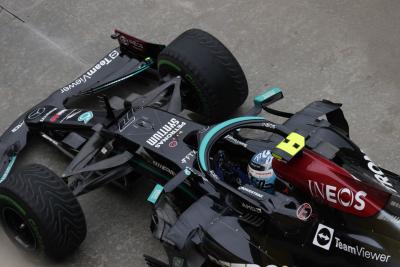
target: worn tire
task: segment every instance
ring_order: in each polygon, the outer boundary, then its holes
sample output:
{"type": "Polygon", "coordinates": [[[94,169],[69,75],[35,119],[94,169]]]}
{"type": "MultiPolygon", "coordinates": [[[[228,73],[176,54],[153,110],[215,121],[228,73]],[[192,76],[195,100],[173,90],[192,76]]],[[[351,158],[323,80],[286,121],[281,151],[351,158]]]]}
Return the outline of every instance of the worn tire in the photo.
{"type": "Polygon", "coordinates": [[[246,79],[242,69],[237,61],[230,51],[218,40],[207,32],[197,29],[190,29],[179,36],[174,40],[159,54],[158,61],[158,69],[161,76],[164,76],[168,74],[179,75],[184,78],[189,89],[183,89],[182,94],[183,104],[185,108],[203,115],[208,118],[222,119],[235,111],[246,99],[248,95],[248,88],[246,79]]]}
{"type": "Polygon", "coordinates": [[[27,252],[56,259],[64,258],[78,248],[86,236],[86,224],[83,212],[77,200],[61,178],[44,166],[34,164],[26,166],[17,171],[0,184],[0,216],[4,229],[11,240],[19,247],[27,252]],[[20,235],[17,239],[12,225],[21,225],[18,229],[25,232],[16,233],[20,235]],[[27,247],[28,241],[34,245],[27,247]],[[24,244],[20,243],[25,239],[28,240],[24,244]]]}

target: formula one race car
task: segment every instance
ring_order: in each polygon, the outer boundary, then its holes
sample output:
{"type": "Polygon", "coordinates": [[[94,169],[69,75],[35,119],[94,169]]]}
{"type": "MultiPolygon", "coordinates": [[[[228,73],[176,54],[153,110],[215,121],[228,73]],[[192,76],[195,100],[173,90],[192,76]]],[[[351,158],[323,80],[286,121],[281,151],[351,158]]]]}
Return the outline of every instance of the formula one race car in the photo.
{"type": "Polygon", "coordinates": [[[400,177],[377,166],[349,139],[349,127],[339,105],[326,100],[314,102],[295,114],[275,110],[269,106],[284,97],[280,89],[273,88],[254,98],[254,107],[241,117],[227,119],[246,99],[248,92],[246,79],[237,61],[224,45],[205,31],[194,29],[185,32],[167,46],[145,42],[117,30],[112,37],[118,40],[120,45],[81,76],[20,116],[0,138],[0,215],[5,231],[12,241],[24,250],[57,258],[65,257],[80,245],[86,234],[85,218],[76,198],[111,182],[128,188],[136,178],[153,177],[156,186],[147,199],[155,206],[151,221],[151,231],[163,244],[169,260],[168,264],[145,255],[147,265],[160,267],[209,266],[319,266],[400,265],[400,177]],[[72,159],[60,178],[45,166],[31,165],[12,170],[16,160],[32,134],[40,136],[72,159]],[[288,119],[282,124],[277,124],[258,116],[263,111],[288,119]],[[262,181],[265,173],[275,178],[273,184],[262,181]],[[137,83],[133,93],[127,85],[128,80],[137,83]],[[103,106],[95,108],[99,98],[103,106]]]}

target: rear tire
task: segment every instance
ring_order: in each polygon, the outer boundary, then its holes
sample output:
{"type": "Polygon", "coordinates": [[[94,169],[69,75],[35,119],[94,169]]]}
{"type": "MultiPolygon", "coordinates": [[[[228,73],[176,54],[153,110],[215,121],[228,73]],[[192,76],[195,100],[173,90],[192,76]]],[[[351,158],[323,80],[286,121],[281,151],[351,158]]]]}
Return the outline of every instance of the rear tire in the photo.
{"type": "Polygon", "coordinates": [[[34,164],[26,166],[17,171],[0,184],[0,218],[6,233],[11,240],[19,247],[23,250],[29,253],[47,256],[54,259],[64,258],[78,248],[86,236],[86,224],[83,212],[77,200],[61,178],[44,166],[34,164]]]}
{"type": "Polygon", "coordinates": [[[218,40],[207,32],[197,29],[190,29],[179,36],[173,41],[159,54],[158,61],[158,69],[161,76],[169,74],[181,76],[189,86],[188,90],[182,89],[182,98],[184,107],[200,114],[211,120],[217,120],[222,119],[233,113],[246,99],[248,95],[248,88],[245,76],[239,64],[230,51],[218,40]]]}

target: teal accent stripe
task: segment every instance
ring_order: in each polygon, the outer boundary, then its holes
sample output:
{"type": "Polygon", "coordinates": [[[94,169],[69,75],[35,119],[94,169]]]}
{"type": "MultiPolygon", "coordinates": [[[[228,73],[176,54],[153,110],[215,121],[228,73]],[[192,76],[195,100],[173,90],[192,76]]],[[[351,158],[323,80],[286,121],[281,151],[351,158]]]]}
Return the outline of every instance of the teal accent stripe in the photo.
{"type": "Polygon", "coordinates": [[[164,187],[159,184],[157,184],[154,188],[152,192],[149,196],[147,200],[148,201],[152,203],[153,204],[155,204],[160,196],[164,188],[164,187]]]}
{"type": "MultiPolygon", "coordinates": [[[[157,176],[167,181],[171,180],[171,178],[161,173],[156,169],[142,161],[134,158],[133,160],[132,158],[132,162],[140,167],[141,167],[152,173],[152,174],[157,176]]],[[[194,199],[198,199],[183,185],[180,185],[179,188],[183,191],[189,196],[194,199]]]]}
{"type": "Polygon", "coordinates": [[[150,66],[154,63],[151,61],[141,66],[136,70],[130,74],[129,74],[118,79],[110,82],[98,87],[91,89],[94,91],[98,91],[111,86],[115,84],[123,81],[137,75],[142,72],[150,68],[150,66]]]}
{"type": "Polygon", "coordinates": [[[254,102],[256,106],[260,106],[265,99],[267,99],[277,94],[282,93],[281,89],[276,87],[269,90],[260,95],[258,95],[254,98],[254,102]]]}
{"type": "Polygon", "coordinates": [[[1,178],[0,179],[0,183],[2,183],[8,176],[15,162],[17,157],[15,156],[13,156],[13,158],[12,156],[8,165],[1,178]]]}
{"type": "Polygon", "coordinates": [[[119,79],[115,80],[111,82],[106,85],[107,87],[112,85],[116,83],[118,83],[122,81],[130,78],[148,69],[149,67],[150,69],[150,65],[144,65],[140,67],[139,68],[139,69],[130,74],[119,79]]]}
{"type": "Polygon", "coordinates": [[[254,120],[264,120],[266,119],[262,117],[250,116],[246,116],[244,117],[240,117],[231,119],[221,123],[215,126],[208,131],[202,140],[200,145],[199,152],[199,158],[200,164],[202,168],[204,171],[208,171],[206,165],[205,151],[208,144],[212,137],[220,131],[228,126],[233,124],[239,122],[254,120]]]}

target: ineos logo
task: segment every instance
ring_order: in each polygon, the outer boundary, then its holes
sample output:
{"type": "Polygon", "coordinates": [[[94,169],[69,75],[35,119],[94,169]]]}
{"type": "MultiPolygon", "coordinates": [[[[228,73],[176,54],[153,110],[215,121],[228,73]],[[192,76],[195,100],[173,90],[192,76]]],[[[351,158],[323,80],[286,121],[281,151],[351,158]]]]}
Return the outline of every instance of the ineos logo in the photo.
{"type": "Polygon", "coordinates": [[[348,188],[344,187],[339,189],[335,186],[322,184],[316,181],[309,180],[308,182],[311,195],[315,198],[326,200],[333,204],[338,204],[346,208],[353,208],[358,211],[363,211],[366,205],[365,200],[367,193],[363,191],[354,192],[348,188]]]}
{"type": "Polygon", "coordinates": [[[45,112],[46,108],[42,107],[42,108],[37,109],[33,111],[28,115],[28,119],[33,120],[37,118],[45,112]]]}
{"type": "Polygon", "coordinates": [[[353,204],[354,200],[354,195],[350,189],[348,188],[343,188],[338,191],[338,201],[342,206],[347,207],[351,206],[353,204]],[[347,202],[346,200],[347,198],[347,202]]]}

